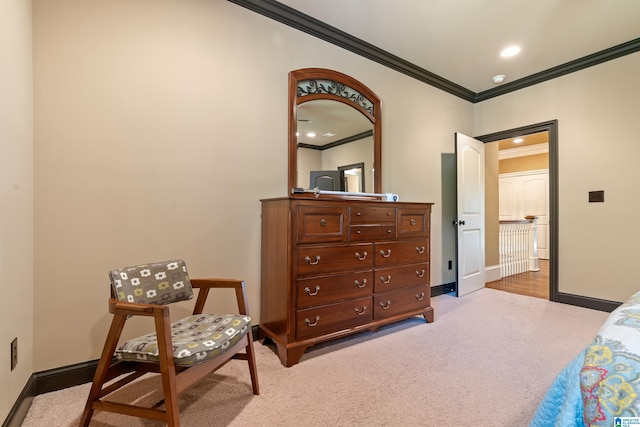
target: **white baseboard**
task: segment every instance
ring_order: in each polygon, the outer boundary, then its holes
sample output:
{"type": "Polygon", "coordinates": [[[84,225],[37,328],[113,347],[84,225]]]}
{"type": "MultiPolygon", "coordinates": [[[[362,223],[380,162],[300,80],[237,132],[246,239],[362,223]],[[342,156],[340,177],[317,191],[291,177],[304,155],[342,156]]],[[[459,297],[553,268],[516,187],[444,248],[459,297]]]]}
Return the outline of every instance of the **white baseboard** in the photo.
{"type": "Polygon", "coordinates": [[[500,269],[500,265],[495,265],[491,266],[486,266],[485,269],[485,283],[496,281],[501,279],[500,269]]]}

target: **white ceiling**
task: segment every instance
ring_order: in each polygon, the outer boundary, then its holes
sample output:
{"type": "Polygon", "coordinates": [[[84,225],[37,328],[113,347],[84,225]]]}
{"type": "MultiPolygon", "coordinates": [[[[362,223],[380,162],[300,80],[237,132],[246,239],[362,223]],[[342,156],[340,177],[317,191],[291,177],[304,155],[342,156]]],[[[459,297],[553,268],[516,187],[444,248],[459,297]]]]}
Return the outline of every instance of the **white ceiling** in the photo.
{"type": "Polygon", "coordinates": [[[506,75],[505,84],[636,39],[640,37],[640,0],[369,0],[280,0],[281,3],[378,47],[415,65],[476,93],[495,88],[491,78],[498,74],[506,75]],[[506,60],[498,55],[502,49],[515,43],[523,49],[518,56],[506,60]]]}

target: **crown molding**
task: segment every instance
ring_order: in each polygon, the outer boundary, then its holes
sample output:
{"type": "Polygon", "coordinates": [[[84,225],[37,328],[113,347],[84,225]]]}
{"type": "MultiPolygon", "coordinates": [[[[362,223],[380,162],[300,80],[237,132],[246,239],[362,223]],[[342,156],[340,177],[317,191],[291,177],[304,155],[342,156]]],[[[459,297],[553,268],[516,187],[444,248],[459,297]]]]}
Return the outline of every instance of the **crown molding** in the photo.
{"type": "Polygon", "coordinates": [[[440,89],[470,102],[474,102],[476,93],[413,64],[371,44],[318,20],[274,0],[227,0],[231,2],[277,21],[352,52],[425,83],[440,89]]]}
{"type": "Polygon", "coordinates": [[[521,157],[533,155],[542,154],[548,153],[549,149],[549,143],[541,143],[537,144],[528,146],[513,148],[512,149],[500,150],[498,154],[498,159],[501,160],[521,157]]]}
{"type": "Polygon", "coordinates": [[[630,54],[640,51],[640,38],[638,38],[595,53],[525,77],[495,88],[477,93],[473,103],[479,102],[550,80],[575,72],[630,54]]]}
{"type": "Polygon", "coordinates": [[[442,90],[469,102],[476,103],[537,84],[633,53],[640,51],[640,38],[624,43],[505,84],[488,90],[476,93],[375,46],[336,28],[274,0],[228,0],[228,1],[338,46],[434,87],[442,90]]]}

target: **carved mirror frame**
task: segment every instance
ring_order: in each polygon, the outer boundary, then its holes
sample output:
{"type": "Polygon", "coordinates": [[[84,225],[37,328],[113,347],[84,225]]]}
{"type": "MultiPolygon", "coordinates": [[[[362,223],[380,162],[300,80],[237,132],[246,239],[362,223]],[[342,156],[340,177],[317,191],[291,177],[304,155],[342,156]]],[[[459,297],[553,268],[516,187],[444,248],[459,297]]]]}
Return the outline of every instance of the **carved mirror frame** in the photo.
{"type": "Polygon", "coordinates": [[[303,103],[317,99],[334,100],[356,109],[368,119],[373,124],[373,185],[374,193],[382,193],[381,140],[381,110],[379,97],[365,85],[352,77],[334,70],[319,68],[305,68],[289,72],[289,99],[288,124],[289,128],[288,173],[288,186],[292,197],[309,197],[302,194],[293,194],[293,190],[297,183],[297,156],[298,142],[296,134],[297,130],[297,106],[303,103]]]}

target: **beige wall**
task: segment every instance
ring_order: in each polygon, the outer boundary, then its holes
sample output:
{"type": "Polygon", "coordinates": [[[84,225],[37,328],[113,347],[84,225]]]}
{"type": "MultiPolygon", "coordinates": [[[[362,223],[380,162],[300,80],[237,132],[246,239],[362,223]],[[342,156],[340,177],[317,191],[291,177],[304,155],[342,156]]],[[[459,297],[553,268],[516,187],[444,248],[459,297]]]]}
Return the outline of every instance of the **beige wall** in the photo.
{"type": "Polygon", "coordinates": [[[500,265],[499,248],[499,164],[499,149],[497,141],[483,145],[485,146],[485,263],[486,267],[494,267],[500,265]]]}
{"type": "Polygon", "coordinates": [[[499,160],[499,172],[500,174],[517,172],[536,170],[543,170],[549,168],[549,156],[547,152],[542,154],[538,154],[507,159],[499,160]]]}
{"type": "Polygon", "coordinates": [[[27,0],[0,1],[0,98],[0,286],[2,298],[0,308],[0,421],[5,419],[33,371],[33,160],[33,95],[31,2],[27,0]],[[10,371],[10,341],[18,337],[18,364],[14,370],[10,371]]]}
{"type": "Polygon", "coordinates": [[[640,155],[637,133],[637,119],[640,112],[640,53],[635,53],[581,71],[474,105],[475,134],[481,135],[554,119],[558,119],[559,137],[558,145],[559,169],[559,291],[579,295],[622,302],[639,289],[633,268],[636,257],[640,232],[627,220],[640,206],[640,193],[636,185],[640,180],[640,169],[636,166],[640,155]],[[588,203],[588,191],[605,190],[605,203],[588,203]]]}
{"type": "MultiPolygon", "coordinates": [[[[226,1],[102,0],[91,2],[35,0],[34,7],[35,45],[35,199],[36,264],[35,269],[35,371],[97,358],[107,330],[108,269],[119,266],[178,257],[185,259],[193,277],[209,275],[243,278],[247,283],[252,313],[259,322],[260,282],[260,198],[287,196],[287,72],[304,67],[327,67],[352,75],[374,90],[382,100],[383,126],[383,190],[399,194],[401,200],[435,202],[432,224],[432,285],[442,285],[440,153],[453,153],[453,131],[472,132],[472,106],[467,102],[226,1]]],[[[211,309],[228,307],[231,299],[226,297],[211,309]]]]}

